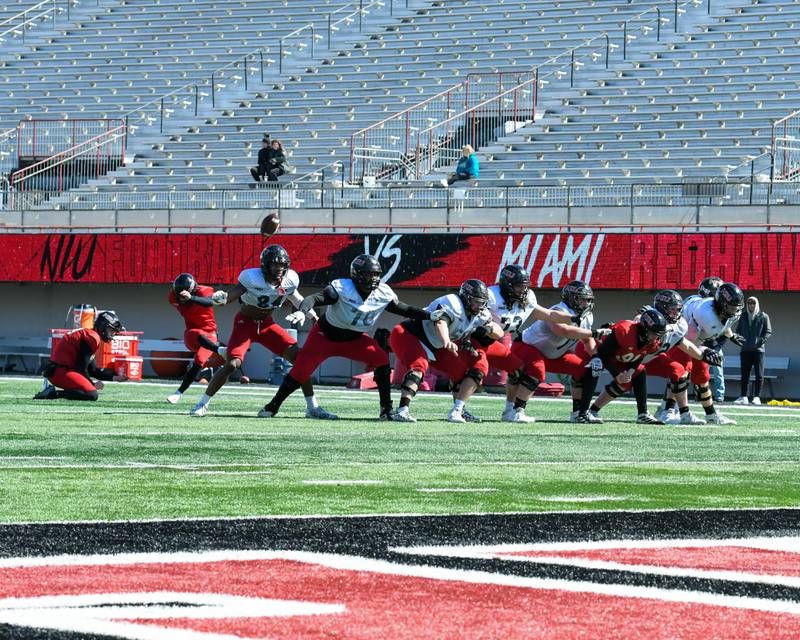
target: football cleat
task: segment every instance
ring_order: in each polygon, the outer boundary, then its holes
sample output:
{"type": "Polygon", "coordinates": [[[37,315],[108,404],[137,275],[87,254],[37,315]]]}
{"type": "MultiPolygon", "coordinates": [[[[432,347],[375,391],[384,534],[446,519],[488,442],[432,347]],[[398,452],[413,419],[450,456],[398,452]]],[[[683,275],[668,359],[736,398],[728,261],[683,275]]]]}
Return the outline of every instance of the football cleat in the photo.
{"type": "Polygon", "coordinates": [[[48,400],[56,398],[56,389],[53,385],[48,385],[32,397],[37,400],[48,400]]]}
{"type": "Polygon", "coordinates": [[[680,414],[680,423],[686,425],[702,425],[706,424],[705,420],[700,419],[694,414],[691,411],[680,414]]]}
{"type": "Polygon", "coordinates": [[[735,400],[734,400],[733,404],[742,405],[748,405],[749,401],[747,397],[740,397],[735,400]]]}
{"type": "Polygon", "coordinates": [[[416,418],[410,415],[410,413],[407,407],[400,407],[392,416],[392,421],[412,423],[417,422],[416,418]]]}
{"type": "Polygon", "coordinates": [[[760,406],[762,404],[760,398],[755,396],[751,402],[752,405],[758,405],[760,406]]]}
{"type": "Polygon", "coordinates": [[[463,410],[453,407],[448,414],[447,421],[453,423],[466,423],[467,421],[463,415],[463,410]]]}
{"type": "Polygon", "coordinates": [[[194,417],[204,417],[208,412],[208,405],[206,404],[199,403],[190,411],[190,415],[194,417]]]}
{"type": "Polygon", "coordinates": [[[515,409],[512,407],[504,410],[501,416],[501,421],[506,422],[512,422],[515,414],[515,409]]]}
{"type": "Polygon", "coordinates": [[[176,404],[180,401],[182,397],[181,393],[176,392],[168,396],[167,395],[166,401],[171,404],[176,404]]]}
{"type": "Polygon", "coordinates": [[[570,415],[569,422],[572,423],[578,423],[579,411],[572,411],[570,415]]]}
{"type": "Polygon", "coordinates": [[[320,406],[318,406],[312,409],[307,409],[305,414],[307,418],[312,418],[324,420],[338,420],[338,416],[326,410],[320,406]]]}
{"type": "Polygon", "coordinates": [[[706,420],[707,424],[730,425],[737,425],[736,421],[720,414],[715,412],[706,416],[706,420]]]}
{"type": "Polygon", "coordinates": [[[597,414],[590,411],[586,413],[579,413],[576,418],[575,422],[581,424],[602,424],[603,421],[597,414]]]}
{"type": "Polygon", "coordinates": [[[481,418],[472,414],[465,408],[462,411],[463,418],[469,423],[479,423],[483,422],[481,418]]]}
{"type": "Polygon", "coordinates": [[[269,407],[269,405],[265,405],[265,407],[258,412],[257,417],[262,418],[272,418],[277,415],[277,411],[269,407]]]}
{"type": "Polygon", "coordinates": [[[642,413],[637,416],[636,421],[637,424],[648,424],[657,425],[664,424],[663,422],[654,416],[648,413],[642,413]]]}
{"type": "Polygon", "coordinates": [[[674,425],[681,423],[681,416],[677,410],[673,408],[673,409],[663,411],[655,415],[656,419],[660,420],[663,424],[674,425]]]}
{"type": "Polygon", "coordinates": [[[225,358],[227,354],[227,347],[225,346],[220,346],[217,351],[218,355],[221,357],[225,358]]]}
{"type": "Polygon", "coordinates": [[[527,416],[523,407],[521,407],[514,410],[514,414],[513,418],[510,422],[521,423],[526,423],[530,424],[535,422],[535,418],[532,416],[527,416]]]}

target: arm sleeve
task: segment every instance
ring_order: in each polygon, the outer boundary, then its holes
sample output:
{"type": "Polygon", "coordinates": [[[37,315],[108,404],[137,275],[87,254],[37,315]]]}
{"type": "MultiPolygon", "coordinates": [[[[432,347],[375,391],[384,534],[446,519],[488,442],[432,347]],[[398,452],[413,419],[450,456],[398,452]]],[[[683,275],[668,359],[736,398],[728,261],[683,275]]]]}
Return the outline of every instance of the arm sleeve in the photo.
{"type": "Polygon", "coordinates": [[[205,307],[213,307],[213,300],[209,297],[196,296],[192,295],[189,299],[189,302],[205,307]]]}
{"type": "Polygon", "coordinates": [[[90,347],[86,342],[82,342],[80,348],[79,357],[77,365],[81,374],[88,378],[93,377],[97,379],[109,381],[113,379],[113,372],[109,370],[97,368],[92,360],[93,353],[90,347]]]}
{"type": "Polygon", "coordinates": [[[391,313],[412,319],[425,320],[429,319],[430,312],[424,309],[407,304],[400,301],[392,301],[387,305],[386,310],[391,313]]]}
{"type": "Polygon", "coordinates": [[[602,361],[604,366],[614,378],[621,371],[613,357],[615,352],[619,347],[618,340],[613,332],[611,335],[607,336],[599,346],[596,354],[602,361]]]}
{"type": "Polygon", "coordinates": [[[102,369],[95,366],[93,362],[90,362],[88,366],[88,373],[93,377],[97,379],[105,381],[109,381],[113,380],[114,372],[110,369],[102,369]]]}
{"type": "Polygon", "coordinates": [[[303,313],[308,313],[313,307],[330,305],[336,302],[339,298],[338,294],[334,288],[329,284],[322,292],[305,297],[299,308],[303,313]]]}

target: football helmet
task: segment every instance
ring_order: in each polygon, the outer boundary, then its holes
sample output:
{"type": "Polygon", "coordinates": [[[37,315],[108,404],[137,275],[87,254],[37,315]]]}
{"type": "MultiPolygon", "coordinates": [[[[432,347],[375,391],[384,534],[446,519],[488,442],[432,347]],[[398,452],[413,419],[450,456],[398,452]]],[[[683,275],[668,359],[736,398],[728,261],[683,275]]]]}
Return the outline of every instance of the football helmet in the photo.
{"type": "Polygon", "coordinates": [[[373,256],[366,254],[362,254],[353,259],[350,266],[350,277],[359,290],[374,291],[379,287],[383,273],[382,268],[378,260],[373,256]]]}
{"type": "Polygon", "coordinates": [[[94,329],[100,336],[104,342],[110,342],[114,337],[118,333],[125,330],[115,311],[101,311],[97,316],[94,323],[94,329]]]}
{"type": "Polygon", "coordinates": [[[668,321],[665,316],[659,311],[653,308],[645,308],[641,314],[638,323],[638,335],[640,346],[653,342],[660,344],[666,334],[668,321]]]}
{"type": "Polygon", "coordinates": [[[260,267],[265,279],[275,285],[279,285],[289,268],[291,263],[288,252],[281,245],[270,245],[261,252],[260,259],[260,267]]]}
{"type": "Polygon", "coordinates": [[[187,291],[191,294],[196,289],[197,285],[195,278],[190,273],[182,273],[174,279],[172,287],[173,291],[176,296],[183,291],[187,291]]]}
{"type": "Polygon", "coordinates": [[[655,309],[662,313],[670,324],[675,324],[680,319],[683,306],[683,300],[680,294],[674,290],[661,290],[655,294],[653,305],[655,309]]]}
{"type": "Polygon", "coordinates": [[[725,321],[739,316],[744,308],[745,298],[743,293],[739,286],[733,283],[724,283],[719,286],[714,297],[714,306],[717,313],[721,320],[725,321]]]}
{"type": "Polygon", "coordinates": [[[476,279],[468,279],[462,283],[458,294],[466,310],[469,315],[476,315],[488,307],[489,297],[489,292],[487,287],[483,281],[476,279]]]}
{"type": "Polygon", "coordinates": [[[507,265],[501,270],[498,281],[501,294],[506,301],[516,301],[523,305],[526,303],[531,281],[528,273],[521,265],[507,265]]]}
{"type": "Polygon", "coordinates": [[[698,294],[705,299],[709,297],[714,298],[717,291],[724,281],[719,276],[708,276],[701,281],[698,290],[698,294]]]}
{"type": "Polygon", "coordinates": [[[588,313],[592,311],[594,306],[594,296],[592,288],[584,282],[579,280],[575,280],[568,283],[562,290],[562,300],[574,311],[583,317],[588,313]]]}

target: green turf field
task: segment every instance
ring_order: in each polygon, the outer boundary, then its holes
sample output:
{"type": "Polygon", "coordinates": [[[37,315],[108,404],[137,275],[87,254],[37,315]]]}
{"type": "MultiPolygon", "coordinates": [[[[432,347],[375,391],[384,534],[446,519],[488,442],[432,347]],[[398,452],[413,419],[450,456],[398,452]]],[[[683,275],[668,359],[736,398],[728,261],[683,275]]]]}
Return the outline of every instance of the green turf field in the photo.
{"type": "Polygon", "coordinates": [[[527,412],[539,419],[535,425],[515,425],[499,422],[503,398],[480,394],[469,407],[488,421],[478,425],[452,425],[442,419],[451,403],[444,395],[420,394],[413,408],[418,424],[378,423],[376,394],[334,389],[319,390],[322,404],[342,417],[338,422],[306,420],[301,395],[289,399],[278,419],[257,419],[255,414],[274,389],[256,385],[230,385],[214,398],[209,415],[201,420],[187,415],[203,387],[192,387],[181,404],[173,407],[163,400],[175,385],[109,384],[97,403],[31,400],[41,380],[0,379],[0,522],[148,519],[152,518],[322,514],[449,513],[572,510],[799,506],[800,502],[800,409],[726,406],[722,410],[740,422],[734,427],[638,426],[632,423],[635,407],[628,402],[609,406],[603,414],[607,424],[597,426],[568,424],[569,400],[534,400],[527,412]]]}

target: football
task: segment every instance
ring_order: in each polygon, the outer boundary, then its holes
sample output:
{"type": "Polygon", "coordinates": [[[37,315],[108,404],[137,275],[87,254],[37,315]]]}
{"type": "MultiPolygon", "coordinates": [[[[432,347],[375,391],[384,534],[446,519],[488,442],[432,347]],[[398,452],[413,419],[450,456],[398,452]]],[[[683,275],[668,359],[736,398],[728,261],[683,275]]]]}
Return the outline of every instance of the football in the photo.
{"type": "Polygon", "coordinates": [[[239,380],[240,384],[248,384],[250,383],[250,379],[249,377],[245,375],[241,375],[240,379],[239,380]]]}
{"type": "Polygon", "coordinates": [[[263,219],[260,226],[260,232],[264,237],[268,237],[276,233],[280,225],[280,219],[277,213],[272,212],[263,219]]]}

